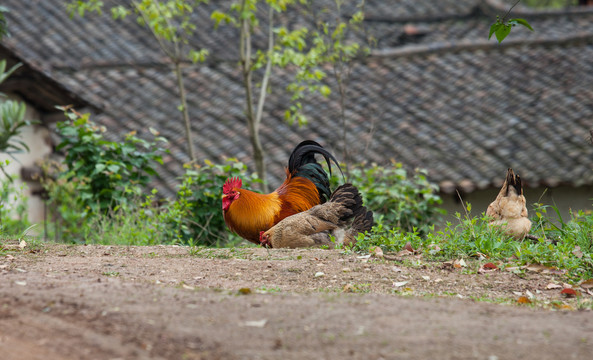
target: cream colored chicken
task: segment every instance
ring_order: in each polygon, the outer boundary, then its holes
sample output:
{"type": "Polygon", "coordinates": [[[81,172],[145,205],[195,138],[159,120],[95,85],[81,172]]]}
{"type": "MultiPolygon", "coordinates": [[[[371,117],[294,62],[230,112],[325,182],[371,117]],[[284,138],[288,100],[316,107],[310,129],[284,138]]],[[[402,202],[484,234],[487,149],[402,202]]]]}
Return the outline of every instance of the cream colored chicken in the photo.
{"type": "Polygon", "coordinates": [[[292,248],[321,246],[325,245],[332,249],[337,244],[355,244],[357,234],[370,230],[373,224],[373,214],[362,205],[362,199],[357,188],[350,184],[344,184],[335,191],[328,202],[314,207],[306,211],[287,217],[267,231],[260,233],[260,243],[264,246],[275,248],[292,248]]]}
{"type": "Polygon", "coordinates": [[[486,213],[491,219],[490,224],[495,225],[499,225],[507,235],[511,236],[519,240],[523,239],[527,235],[531,228],[531,222],[528,218],[528,212],[526,206],[526,200],[523,194],[521,179],[519,175],[515,174],[510,167],[507,172],[506,178],[500,191],[496,198],[488,207],[486,213]]]}

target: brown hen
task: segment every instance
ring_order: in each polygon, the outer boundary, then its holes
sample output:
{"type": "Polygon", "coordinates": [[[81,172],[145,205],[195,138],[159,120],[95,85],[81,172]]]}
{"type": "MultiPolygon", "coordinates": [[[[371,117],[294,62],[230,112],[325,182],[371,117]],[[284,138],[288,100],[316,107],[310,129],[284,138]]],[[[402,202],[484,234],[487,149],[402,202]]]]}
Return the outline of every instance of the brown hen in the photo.
{"type": "Polygon", "coordinates": [[[365,208],[362,204],[362,199],[357,188],[350,184],[344,184],[336,189],[328,202],[313,207],[306,211],[287,217],[268,230],[260,233],[260,243],[265,246],[276,248],[292,248],[322,246],[324,245],[333,248],[338,244],[350,245],[355,243],[357,235],[371,229],[373,225],[373,213],[365,208]]]}
{"type": "Polygon", "coordinates": [[[486,213],[491,219],[490,224],[500,226],[506,234],[518,240],[522,240],[527,235],[531,228],[531,222],[528,218],[528,212],[526,206],[526,200],[523,194],[521,179],[519,175],[515,174],[510,167],[507,172],[506,178],[499,193],[496,198],[488,207],[486,213]]]}

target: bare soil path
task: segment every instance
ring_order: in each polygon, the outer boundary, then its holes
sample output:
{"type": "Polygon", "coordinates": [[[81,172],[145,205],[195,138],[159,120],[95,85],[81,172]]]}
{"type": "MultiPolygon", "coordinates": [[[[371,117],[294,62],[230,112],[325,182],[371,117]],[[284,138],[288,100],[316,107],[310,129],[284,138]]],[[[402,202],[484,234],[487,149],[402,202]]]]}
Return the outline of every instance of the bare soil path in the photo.
{"type": "Polygon", "coordinates": [[[75,246],[46,244],[10,250],[0,253],[0,358],[7,360],[48,359],[487,359],[593,359],[593,315],[590,294],[567,300],[553,284],[563,284],[558,275],[525,271],[519,272],[507,271],[477,272],[478,263],[457,268],[412,257],[403,262],[364,258],[337,250],[204,249],[192,252],[189,248],[169,246],[137,247],[75,246]],[[516,301],[523,295],[532,303],[523,306],[516,301]]]}

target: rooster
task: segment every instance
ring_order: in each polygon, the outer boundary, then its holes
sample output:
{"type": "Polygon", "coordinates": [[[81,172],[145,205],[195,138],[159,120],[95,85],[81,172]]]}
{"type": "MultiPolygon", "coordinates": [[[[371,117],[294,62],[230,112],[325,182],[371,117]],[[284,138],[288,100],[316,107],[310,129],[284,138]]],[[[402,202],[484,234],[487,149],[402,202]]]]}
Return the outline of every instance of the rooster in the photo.
{"type": "Polygon", "coordinates": [[[526,206],[526,200],[523,194],[522,184],[520,176],[515,174],[510,167],[507,172],[507,176],[497,197],[488,207],[486,213],[491,219],[490,224],[501,226],[502,230],[508,235],[513,237],[518,240],[522,240],[527,235],[531,228],[531,222],[528,218],[528,212],[526,206]]]}
{"type": "Polygon", "coordinates": [[[259,244],[259,235],[261,231],[266,231],[286,217],[305,211],[328,200],[331,194],[328,175],[320,164],[315,160],[315,154],[321,154],[325,159],[329,168],[329,176],[331,176],[331,160],[335,163],[340,171],[342,171],[335,157],[316,142],[311,140],[306,140],[297,145],[290,156],[286,173],[286,179],[274,192],[267,194],[261,194],[242,188],[242,181],[238,178],[228,178],[223,186],[222,207],[224,220],[230,230],[251,242],[259,244]]]}
{"type": "Polygon", "coordinates": [[[328,202],[315,206],[308,210],[286,218],[268,230],[260,232],[260,243],[264,246],[275,248],[288,248],[309,247],[325,245],[332,249],[335,244],[355,245],[357,235],[371,229],[373,225],[373,213],[365,208],[362,204],[362,199],[357,188],[350,184],[344,184],[336,189],[328,202]]]}

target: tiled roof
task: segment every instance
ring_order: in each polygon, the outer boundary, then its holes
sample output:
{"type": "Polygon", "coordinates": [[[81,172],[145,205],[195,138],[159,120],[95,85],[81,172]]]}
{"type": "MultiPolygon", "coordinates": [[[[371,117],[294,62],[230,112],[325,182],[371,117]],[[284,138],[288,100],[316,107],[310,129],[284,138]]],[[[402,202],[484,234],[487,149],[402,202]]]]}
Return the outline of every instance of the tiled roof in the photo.
{"type": "MultiPolygon", "coordinates": [[[[502,45],[486,39],[493,13],[507,6],[497,1],[483,2],[478,0],[448,1],[367,1],[365,9],[367,13],[366,32],[379,40],[372,56],[356,63],[353,68],[348,89],[347,124],[348,162],[369,162],[386,163],[393,159],[410,168],[427,168],[430,178],[440,184],[443,191],[482,189],[499,185],[501,175],[508,166],[517,169],[529,186],[593,185],[593,147],[587,140],[593,122],[593,11],[574,10],[543,13],[523,10],[536,32],[516,28],[502,45]]],[[[160,172],[160,186],[171,191],[182,171],[182,164],[188,160],[174,77],[165,57],[147,32],[132,21],[116,22],[106,16],[68,17],[60,0],[7,0],[10,37],[3,41],[6,46],[100,109],[95,121],[105,124],[114,135],[154,127],[170,140],[170,154],[160,172]]],[[[184,69],[197,158],[216,160],[232,156],[252,165],[250,148],[243,113],[243,91],[233,46],[233,29],[228,27],[212,33],[209,13],[215,6],[211,0],[209,7],[200,7],[198,23],[205,29],[193,41],[210,49],[214,58],[206,65],[188,66],[184,69]]],[[[272,187],[280,182],[288,155],[296,143],[305,138],[319,141],[343,159],[342,125],[339,120],[339,101],[336,90],[328,99],[308,98],[304,105],[310,122],[304,129],[289,125],[282,119],[288,98],[281,90],[290,77],[286,72],[277,72],[272,83],[276,90],[269,95],[261,131],[263,146],[267,150],[272,187]]],[[[301,21],[297,13],[288,13],[285,21],[301,21]]],[[[350,35],[363,39],[364,33],[350,35]]],[[[344,15],[354,10],[346,6],[344,15]]]]}

